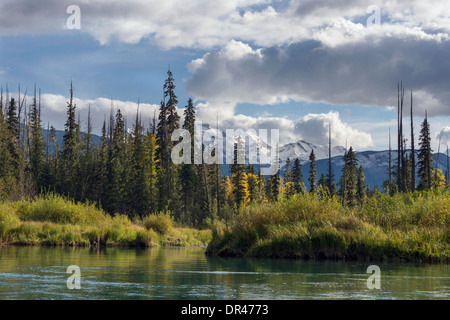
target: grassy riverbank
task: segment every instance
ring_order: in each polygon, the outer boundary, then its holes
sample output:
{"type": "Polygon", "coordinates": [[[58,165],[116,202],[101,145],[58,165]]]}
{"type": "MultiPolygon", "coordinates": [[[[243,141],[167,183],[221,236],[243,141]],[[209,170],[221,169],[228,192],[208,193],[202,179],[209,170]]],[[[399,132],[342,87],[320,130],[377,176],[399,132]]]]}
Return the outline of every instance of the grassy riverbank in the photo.
{"type": "Polygon", "coordinates": [[[12,202],[0,203],[0,243],[4,244],[21,245],[79,246],[139,246],[143,247],[166,246],[206,246],[211,239],[211,232],[207,230],[199,230],[184,228],[176,228],[171,218],[167,215],[149,216],[142,220],[138,219],[132,221],[124,215],[117,215],[112,217],[91,204],[82,204],[73,202],[54,195],[48,195],[34,200],[11,203],[12,202]]]}
{"type": "Polygon", "coordinates": [[[348,259],[363,260],[382,260],[444,262],[450,262],[450,197],[449,193],[435,194],[431,193],[399,194],[392,196],[380,194],[366,200],[362,206],[351,209],[342,206],[337,198],[323,199],[319,201],[317,197],[309,194],[296,196],[290,199],[271,204],[264,204],[256,206],[250,206],[242,211],[228,227],[218,222],[213,230],[213,239],[207,249],[207,254],[222,256],[243,256],[281,258],[348,259]]]}

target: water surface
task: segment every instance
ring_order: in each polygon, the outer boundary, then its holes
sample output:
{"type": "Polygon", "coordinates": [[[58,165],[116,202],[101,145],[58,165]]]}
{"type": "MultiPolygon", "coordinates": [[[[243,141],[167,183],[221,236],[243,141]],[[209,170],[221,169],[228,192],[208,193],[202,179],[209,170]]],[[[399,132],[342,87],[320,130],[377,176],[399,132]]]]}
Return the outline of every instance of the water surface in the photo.
{"type": "Polygon", "coordinates": [[[102,249],[72,248],[12,247],[0,247],[0,299],[183,299],[281,299],[285,300],[300,299],[450,299],[450,267],[446,264],[405,264],[348,262],[229,258],[205,257],[203,248],[102,249]],[[381,270],[381,290],[371,290],[367,289],[367,267],[372,264],[377,264],[381,270]],[[67,266],[78,265],[81,271],[81,290],[71,290],[67,289],[67,266]]]}

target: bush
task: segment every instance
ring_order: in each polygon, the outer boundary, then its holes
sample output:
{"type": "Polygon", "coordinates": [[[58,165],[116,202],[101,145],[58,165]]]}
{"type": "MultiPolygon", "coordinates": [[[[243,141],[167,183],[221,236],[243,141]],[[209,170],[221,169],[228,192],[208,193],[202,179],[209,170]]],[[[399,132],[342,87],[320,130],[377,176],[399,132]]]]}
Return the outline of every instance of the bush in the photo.
{"type": "Polygon", "coordinates": [[[0,205],[0,234],[2,237],[7,234],[8,231],[19,226],[20,225],[20,221],[16,214],[15,215],[14,209],[10,206],[3,204],[4,205],[0,205]]]}
{"type": "Polygon", "coordinates": [[[146,229],[149,230],[151,229],[157,232],[162,235],[165,235],[169,233],[173,230],[173,220],[169,213],[165,213],[161,212],[159,214],[153,215],[149,215],[143,219],[143,223],[146,229]]]}
{"type": "Polygon", "coordinates": [[[75,203],[58,195],[49,194],[30,201],[25,201],[17,204],[17,213],[21,220],[27,221],[50,222],[64,224],[96,225],[107,222],[109,218],[105,214],[102,210],[97,209],[94,204],[87,203],[85,204],[75,203]]]}

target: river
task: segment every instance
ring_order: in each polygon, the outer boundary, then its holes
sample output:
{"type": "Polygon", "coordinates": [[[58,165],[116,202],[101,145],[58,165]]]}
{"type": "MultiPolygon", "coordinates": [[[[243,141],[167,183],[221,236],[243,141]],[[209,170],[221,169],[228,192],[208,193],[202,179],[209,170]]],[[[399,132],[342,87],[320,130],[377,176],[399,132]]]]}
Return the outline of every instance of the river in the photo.
{"type": "MultiPolygon", "coordinates": [[[[450,267],[446,264],[421,264],[327,261],[311,261],[206,257],[203,248],[167,248],[133,249],[106,248],[102,249],[82,248],[61,248],[0,246],[0,299],[141,299],[244,299],[255,300],[278,299],[286,300],[301,299],[450,299],[450,267]],[[368,289],[367,281],[372,274],[367,273],[367,268],[371,265],[377,265],[380,269],[380,289],[368,289]],[[67,268],[73,265],[78,266],[80,273],[80,289],[69,290],[67,283],[72,274],[67,273],[67,268]]],[[[77,281],[69,281],[73,285],[77,281]]]]}

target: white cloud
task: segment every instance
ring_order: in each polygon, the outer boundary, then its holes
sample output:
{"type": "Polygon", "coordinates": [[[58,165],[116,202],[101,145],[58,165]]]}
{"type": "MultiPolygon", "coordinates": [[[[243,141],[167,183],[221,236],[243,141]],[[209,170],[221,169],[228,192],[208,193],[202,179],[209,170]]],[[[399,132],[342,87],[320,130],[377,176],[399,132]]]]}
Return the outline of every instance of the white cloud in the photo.
{"type": "Polygon", "coordinates": [[[435,135],[435,139],[437,142],[440,138],[441,140],[441,151],[443,147],[450,146],[450,127],[448,126],[447,126],[443,128],[442,129],[440,132],[436,132],[435,135]]]}
{"type": "Polygon", "coordinates": [[[323,145],[327,145],[328,139],[329,126],[331,125],[331,130],[332,144],[342,146],[348,145],[354,148],[364,148],[374,145],[370,134],[357,130],[342,121],[338,112],[330,112],[326,114],[308,114],[296,122],[294,132],[306,141],[323,145]]]}
{"type": "MultiPolygon", "coordinates": [[[[230,43],[221,51],[204,55],[203,59],[198,59],[188,66],[193,73],[192,77],[186,81],[187,92],[199,99],[205,100],[243,102],[258,104],[276,104],[291,99],[296,101],[321,102],[338,105],[360,105],[388,107],[397,106],[397,81],[403,80],[405,87],[414,91],[415,115],[423,114],[426,109],[430,116],[450,115],[450,110],[447,106],[450,96],[448,89],[450,85],[450,61],[447,56],[450,51],[450,41],[439,42],[414,36],[405,36],[401,38],[375,38],[373,42],[366,39],[360,42],[331,47],[324,46],[321,42],[311,41],[296,43],[286,46],[274,46],[250,51],[246,44],[237,45],[235,41],[230,43]]],[[[409,91],[404,101],[409,104],[409,91]]]]}
{"type": "MultiPolygon", "coordinates": [[[[137,0],[122,1],[100,0],[80,0],[77,4],[81,10],[81,32],[87,33],[103,44],[107,44],[114,40],[126,43],[135,43],[148,39],[159,46],[168,49],[177,47],[206,49],[224,45],[234,39],[253,43],[258,46],[269,46],[309,40],[318,40],[329,46],[360,40],[375,33],[384,35],[410,33],[423,37],[442,37],[450,32],[450,8],[446,0],[433,1],[433,5],[417,0],[406,2],[399,0],[380,0],[372,2],[382,9],[382,28],[365,28],[366,19],[371,15],[366,12],[368,2],[361,0],[342,1],[310,0],[299,1],[259,0],[229,0],[225,1],[193,0],[188,1],[168,0],[164,1],[150,0],[145,1],[137,0]]],[[[68,32],[65,28],[67,17],[66,8],[74,2],[70,0],[3,0],[0,4],[0,35],[6,35],[26,33],[36,34],[43,33],[68,32]]]]}
{"type": "Polygon", "coordinates": [[[235,105],[232,103],[215,104],[205,103],[198,103],[196,106],[198,119],[215,127],[218,119],[220,128],[223,132],[227,129],[253,129],[257,130],[262,129],[279,129],[280,133],[280,143],[285,144],[302,140],[323,145],[328,145],[328,125],[331,124],[333,145],[345,146],[347,142],[355,148],[365,148],[373,145],[372,136],[368,133],[356,129],[342,121],[338,112],[330,112],[326,114],[309,114],[299,119],[289,119],[285,117],[278,117],[267,114],[263,114],[255,117],[239,114],[235,114],[235,105]]]}
{"type": "MultiPolygon", "coordinates": [[[[118,108],[127,120],[127,128],[133,128],[138,106],[137,102],[123,101],[113,100],[104,98],[90,99],[81,99],[75,98],[74,102],[76,105],[76,117],[80,116],[82,130],[86,130],[89,104],[91,107],[91,116],[95,134],[100,134],[102,125],[104,120],[108,122],[110,113],[112,108],[114,116],[118,108]]],[[[47,127],[47,123],[60,130],[63,130],[66,117],[68,98],[61,95],[45,94],[41,94],[42,119],[44,127],[47,127]]],[[[150,119],[152,119],[156,113],[156,117],[158,117],[159,111],[159,105],[139,103],[139,112],[145,127],[148,127],[150,119]]],[[[32,101],[32,97],[27,97],[27,101],[32,101]]],[[[181,116],[182,111],[178,110],[181,116]]]]}

